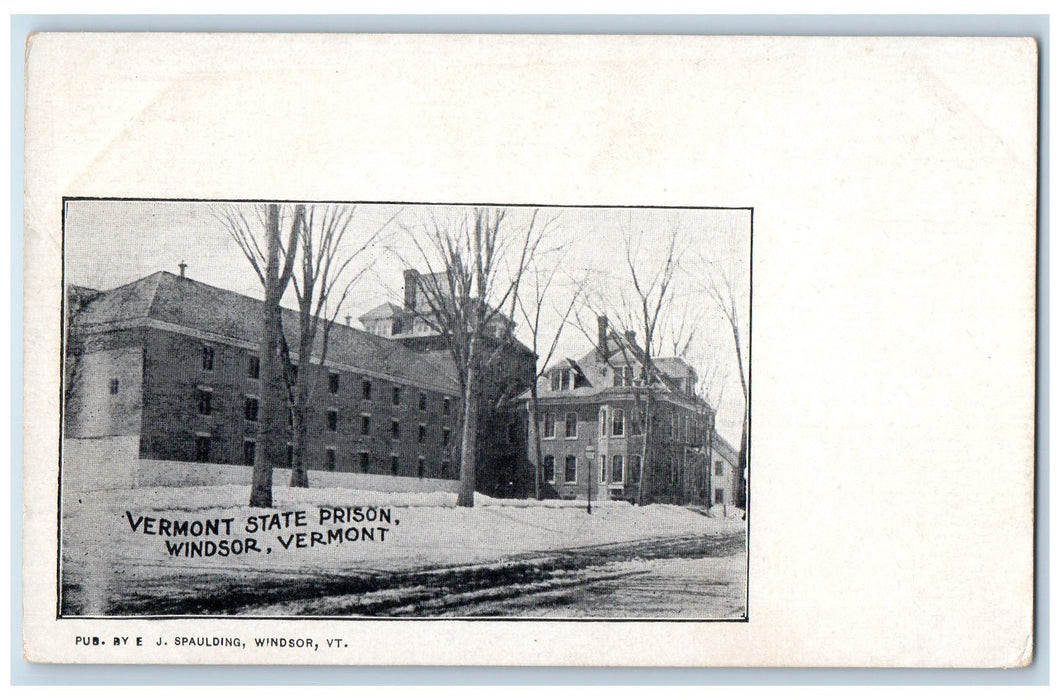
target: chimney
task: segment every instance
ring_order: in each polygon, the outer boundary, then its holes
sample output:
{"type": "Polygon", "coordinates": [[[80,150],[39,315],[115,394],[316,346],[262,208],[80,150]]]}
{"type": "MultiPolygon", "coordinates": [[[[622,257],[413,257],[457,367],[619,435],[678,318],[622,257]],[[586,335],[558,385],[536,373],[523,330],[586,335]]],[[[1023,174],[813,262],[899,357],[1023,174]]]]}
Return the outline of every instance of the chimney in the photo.
{"type": "Polygon", "coordinates": [[[185,275],[185,270],[187,266],[187,264],[182,260],[179,264],[178,266],[180,270],[180,277],[183,278],[187,275],[185,275]]]}
{"type": "Polygon", "coordinates": [[[625,335],[626,341],[632,346],[636,346],[636,331],[630,330],[626,330],[625,335]]]}
{"type": "Polygon", "coordinates": [[[352,316],[348,314],[345,317],[346,324],[348,327],[351,326],[351,322],[352,316]]]}
{"type": "Polygon", "coordinates": [[[602,358],[606,360],[608,356],[608,319],[606,315],[598,316],[598,350],[602,358]]]}
{"type": "Polygon", "coordinates": [[[404,272],[404,305],[406,310],[415,311],[419,277],[418,271],[414,269],[406,269],[404,272]]]}

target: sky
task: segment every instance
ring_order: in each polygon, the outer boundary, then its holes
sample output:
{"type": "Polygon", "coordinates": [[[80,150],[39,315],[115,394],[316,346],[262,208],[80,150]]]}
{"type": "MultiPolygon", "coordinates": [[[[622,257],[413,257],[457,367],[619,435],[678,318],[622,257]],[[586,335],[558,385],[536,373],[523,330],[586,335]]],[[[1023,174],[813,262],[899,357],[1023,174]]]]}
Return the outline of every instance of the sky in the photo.
{"type": "MultiPolygon", "coordinates": [[[[701,387],[718,410],[717,431],[732,444],[739,445],[743,398],[731,327],[709,293],[724,280],[732,281],[746,369],[750,290],[750,211],[744,210],[546,207],[509,207],[504,225],[513,234],[525,231],[531,220],[546,237],[531,263],[544,274],[556,270],[544,299],[538,346],[542,360],[558,331],[559,339],[549,363],[587,353],[595,336],[597,313],[606,313],[612,325],[621,331],[635,323],[638,337],[643,340],[643,323],[631,269],[636,269],[642,289],[660,272],[671,239],[679,256],[668,301],[662,308],[657,331],[659,357],[680,352],[699,374],[701,387]],[[560,322],[575,289],[582,289],[581,299],[565,325],[560,322]]],[[[102,290],[120,286],[163,269],[178,274],[180,261],[187,263],[187,277],[257,298],[263,297],[258,277],[216,213],[225,203],[207,202],[77,200],[67,202],[64,229],[66,282],[102,290]]],[[[449,226],[460,220],[464,208],[436,205],[358,204],[343,242],[350,252],[373,240],[349,269],[362,273],[337,318],[357,317],[386,300],[401,303],[404,268],[411,266],[426,270],[422,250],[426,230],[436,222],[449,226]]],[[[518,339],[531,346],[526,320],[518,310],[514,315],[518,339]]],[[[526,300],[533,296],[527,275],[521,287],[526,300]]],[[[512,249],[501,259],[505,270],[511,270],[512,249]]],[[[289,289],[284,305],[297,306],[294,294],[289,289]]]]}

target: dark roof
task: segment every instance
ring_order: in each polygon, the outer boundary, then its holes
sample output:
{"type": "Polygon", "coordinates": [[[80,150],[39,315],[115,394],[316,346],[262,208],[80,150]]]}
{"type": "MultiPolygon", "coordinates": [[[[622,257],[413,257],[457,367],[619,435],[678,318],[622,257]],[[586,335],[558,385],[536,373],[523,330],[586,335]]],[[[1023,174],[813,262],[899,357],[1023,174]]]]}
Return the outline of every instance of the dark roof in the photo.
{"type": "MultiPolygon", "coordinates": [[[[577,359],[565,358],[551,365],[543,378],[539,380],[538,391],[539,400],[597,398],[601,400],[611,397],[627,396],[633,390],[628,387],[614,387],[615,368],[630,365],[638,368],[636,375],[640,376],[639,368],[643,361],[643,350],[635,341],[612,330],[608,334],[608,359],[604,361],[596,347],[577,359]],[[571,367],[584,378],[584,383],[573,388],[553,391],[547,374],[555,368],[571,367]]],[[[658,396],[668,396],[677,401],[707,409],[706,403],[701,398],[687,395],[677,380],[686,376],[692,369],[686,362],[679,358],[653,358],[653,364],[659,373],[656,385],[661,392],[658,396]]],[[[528,389],[520,395],[519,399],[528,399],[531,393],[528,389]]]]}
{"type": "MultiPolygon", "coordinates": [[[[104,326],[146,318],[252,343],[260,342],[262,301],[167,272],[159,272],[129,284],[103,292],[87,305],[76,321],[78,326],[104,326]]],[[[451,365],[409,350],[400,343],[335,322],[330,331],[327,360],[396,377],[413,383],[440,386],[449,391],[458,392],[457,378],[451,365]]],[[[298,311],[282,308],[284,333],[292,350],[298,347],[298,311]]],[[[314,345],[314,355],[318,356],[322,345],[322,334],[318,332],[314,345]]]]}
{"type": "Polygon", "coordinates": [[[715,432],[713,435],[712,443],[713,449],[723,457],[727,461],[734,466],[738,466],[738,451],[723,438],[715,432]]]}
{"type": "Polygon", "coordinates": [[[658,370],[672,378],[679,379],[683,379],[690,374],[695,374],[693,369],[684,359],[677,357],[663,357],[652,359],[653,364],[658,370]]]}

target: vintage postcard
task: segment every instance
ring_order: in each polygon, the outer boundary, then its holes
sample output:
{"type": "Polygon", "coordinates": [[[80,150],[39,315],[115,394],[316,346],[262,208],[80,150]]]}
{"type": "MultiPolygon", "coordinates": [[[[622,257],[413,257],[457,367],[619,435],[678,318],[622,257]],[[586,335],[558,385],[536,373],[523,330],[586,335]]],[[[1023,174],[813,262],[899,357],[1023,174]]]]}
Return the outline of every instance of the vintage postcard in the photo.
{"type": "Polygon", "coordinates": [[[24,648],[29,661],[106,663],[1018,666],[1033,655],[1033,470],[1037,51],[1026,39],[845,39],[642,37],[43,34],[32,37],[27,54],[25,367],[24,648]]]}

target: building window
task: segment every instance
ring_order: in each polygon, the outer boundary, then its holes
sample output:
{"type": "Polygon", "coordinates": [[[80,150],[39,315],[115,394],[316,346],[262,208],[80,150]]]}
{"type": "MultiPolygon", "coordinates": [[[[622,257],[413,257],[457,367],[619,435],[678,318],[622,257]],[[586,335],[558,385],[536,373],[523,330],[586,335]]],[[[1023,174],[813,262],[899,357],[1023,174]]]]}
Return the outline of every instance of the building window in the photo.
{"type": "Polygon", "coordinates": [[[258,356],[254,355],[249,355],[247,358],[246,373],[247,378],[252,379],[260,379],[260,360],[258,356]]]}
{"type": "Polygon", "coordinates": [[[366,379],[362,381],[362,396],[364,400],[372,400],[372,384],[370,380],[366,379]]]}
{"type": "Polygon", "coordinates": [[[392,392],[392,404],[398,407],[401,403],[401,387],[395,386],[392,392]]]}
{"type": "Polygon", "coordinates": [[[196,394],[197,407],[199,415],[211,415],[212,390],[204,389],[197,389],[196,394]]]}
{"type": "Polygon", "coordinates": [[[361,415],[361,434],[365,436],[370,435],[371,425],[371,419],[369,415],[361,415]]]}
{"type": "Polygon", "coordinates": [[[444,428],[442,434],[442,446],[446,447],[450,445],[451,437],[451,430],[448,428],[444,428]]]}
{"type": "Polygon", "coordinates": [[[396,440],[400,439],[400,422],[396,420],[391,420],[391,435],[392,439],[396,440]]]}
{"type": "Polygon", "coordinates": [[[577,438],[577,415],[573,412],[568,412],[565,416],[565,438],[577,438]]]}
{"type": "Polygon", "coordinates": [[[116,395],[119,393],[120,385],[120,381],[116,378],[112,378],[109,383],[109,393],[112,395],[116,395]]]}
{"type": "Polygon", "coordinates": [[[568,455],[565,459],[565,468],[564,479],[566,483],[576,483],[577,479],[577,458],[573,455],[568,455]]]}
{"type": "Polygon", "coordinates": [[[286,465],[288,469],[294,468],[294,452],[292,443],[287,443],[286,448],[286,465]]]}
{"type": "Polygon", "coordinates": [[[401,318],[395,318],[392,320],[391,331],[391,335],[395,335],[399,334],[403,332],[403,324],[401,318]]]}
{"type": "Polygon", "coordinates": [[[202,369],[209,371],[214,369],[214,348],[210,346],[203,346],[202,351],[202,369]]]}
{"type": "Polygon", "coordinates": [[[632,366],[625,366],[621,367],[615,368],[614,381],[614,387],[624,386],[628,387],[633,385],[633,376],[634,372],[632,366]]]}
{"type": "Polygon", "coordinates": [[[336,465],[336,449],[332,447],[325,448],[325,458],[324,467],[326,471],[335,471],[336,465]]]}
{"type": "Polygon", "coordinates": [[[426,434],[427,430],[425,425],[421,424],[418,427],[418,433],[417,435],[418,443],[423,444],[426,440],[426,434]]]}
{"type": "Polygon", "coordinates": [[[329,372],[328,379],[328,383],[329,393],[336,394],[339,390],[339,374],[329,372]]]}
{"type": "Polygon", "coordinates": [[[543,434],[546,439],[555,437],[555,423],[554,416],[547,412],[544,416],[543,434]]]}
{"type": "Polygon", "coordinates": [[[600,436],[606,436],[607,432],[606,428],[607,420],[607,414],[606,409],[602,408],[601,407],[599,416],[600,416],[600,436]]]}
{"type": "Polygon", "coordinates": [[[243,455],[244,465],[253,466],[256,461],[256,441],[247,439],[243,443],[243,455]]]}
{"type": "Polygon", "coordinates": [[[359,454],[359,461],[360,469],[362,473],[367,473],[369,469],[369,452],[365,451],[361,451],[359,454]]]}
{"type": "Polygon", "coordinates": [[[543,458],[543,479],[548,482],[555,482],[555,459],[553,455],[548,455],[543,458]]]}
{"type": "Polygon", "coordinates": [[[715,489],[714,494],[714,503],[723,503],[725,499],[724,496],[724,489],[715,489]]]}
{"type": "Polygon", "coordinates": [[[624,436],[624,411],[621,409],[614,409],[612,416],[612,436],[624,436]]]}
{"type": "Polygon", "coordinates": [[[443,397],[443,409],[442,414],[448,416],[451,412],[451,401],[449,397],[443,397]]]}
{"type": "Polygon", "coordinates": [[[720,460],[715,462],[715,476],[724,476],[724,463],[720,460]]]}
{"type": "Polygon", "coordinates": [[[551,391],[560,391],[561,386],[560,383],[561,379],[559,371],[554,371],[551,376],[551,391]]]}
{"type": "Polygon", "coordinates": [[[329,431],[333,432],[337,431],[338,423],[338,411],[335,409],[329,409],[327,412],[327,426],[329,431]]]}
{"type": "Polygon", "coordinates": [[[600,483],[606,483],[607,479],[607,455],[601,455],[600,460],[600,466],[599,479],[600,483]]]}
{"type": "Polygon", "coordinates": [[[417,478],[423,478],[425,474],[425,470],[426,462],[424,456],[419,456],[417,462],[417,478]]]}
{"type": "Polygon", "coordinates": [[[640,481],[641,469],[641,455],[631,455],[631,481],[635,483],[640,481]]]}
{"type": "Polygon", "coordinates": [[[624,483],[624,461],[622,455],[612,455],[612,464],[611,481],[617,483],[624,483]]]}
{"type": "Polygon", "coordinates": [[[195,437],[195,458],[197,462],[208,462],[210,458],[210,437],[201,435],[195,437]]]}
{"type": "Polygon", "coordinates": [[[634,411],[631,415],[631,431],[632,435],[641,435],[643,432],[643,425],[639,411],[634,411]]]}
{"type": "Polygon", "coordinates": [[[390,458],[390,467],[391,475],[397,475],[398,473],[399,460],[397,454],[392,454],[390,458]]]}
{"type": "Polygon", "coordinates": [[[245,411],[245,418],[247,421],[256,422],[258,421],[259,407],[259,402],[258,398],[251,396],[247,396],[245,399],[245,403],[244,407],[245,411]]]}
{"type": "Polygon", "coordinates": [[[426,411],[428,407],[428,397],[426,392],[420,392],[418,399],[418,409],[421,411],[426,411]]]}

